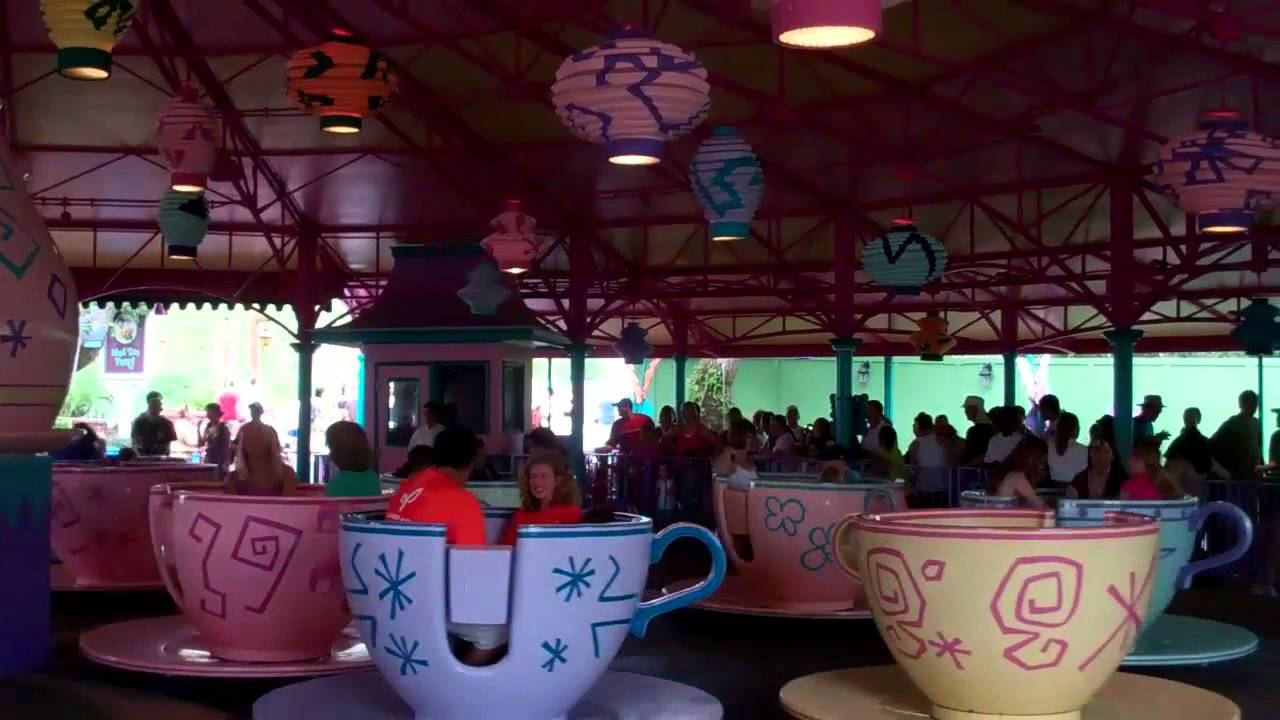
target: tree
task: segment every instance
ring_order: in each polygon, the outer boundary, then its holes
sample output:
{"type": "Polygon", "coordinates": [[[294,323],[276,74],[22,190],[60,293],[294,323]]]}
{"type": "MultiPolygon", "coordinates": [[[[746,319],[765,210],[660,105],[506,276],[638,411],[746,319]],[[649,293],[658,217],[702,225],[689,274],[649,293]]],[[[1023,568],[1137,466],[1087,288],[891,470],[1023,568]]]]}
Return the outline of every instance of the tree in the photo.
{"type": "Polygon", "coordinates": [[[733,359],[710,359],[698,361],[688,382],[688,399],[700,405],[703,423],[714,429],[725,429],[727,412],[732,405],[732,385],[737,369],[737,361],[733,359]]]}

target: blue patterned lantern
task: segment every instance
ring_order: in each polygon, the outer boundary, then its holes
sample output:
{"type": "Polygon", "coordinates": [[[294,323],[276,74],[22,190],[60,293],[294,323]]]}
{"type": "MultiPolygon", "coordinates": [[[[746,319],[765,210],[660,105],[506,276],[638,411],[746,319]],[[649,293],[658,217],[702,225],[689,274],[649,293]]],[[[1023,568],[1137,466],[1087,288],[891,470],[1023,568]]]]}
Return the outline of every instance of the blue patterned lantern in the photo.
{"type": "Polygon", "coordinates": [[[1231,332],[1232,337],[1244,345],[1246,353],[1250,355],[1272,355],[1277,347],[1280,347],[1280,312],[1266,300],[1254,298],[1249,306],[1240,312],[1240,321],[1231,332]]]}
{"type": "Polygon", "coordinates": [[[1208,113],[1202,121],[1198,132],[1169,142],[1161,151],[1154,168],[1155,182],[1182,210],[1196,215],[1199,231],[1209,233],[1245,232],[1253,223],[1257,212],[1273,205],[1280,199],[1280,141],[1251,132],[1238,111],[1220,110],[1208,113]]]}
{"type": "Polygon", "coordinates": [[[158,216],[160,228],[167,246],[168,257],[172,259],[185,260],[193,260],[197,258],[198,247],[207,233],[209,222],[209,210],[205,196],[201,193],[186,192],[169,190],[160,202],[158,216]]]}
{"type": "Polygon", "coordinates": [[[692,160],[690,174],[693,190],[705,209],[712,241],[744,239],[749,235],[750,223],[760,203],[764,185],[762,168],[752,149],[737,133],[733,126],[716,127],[708,139],[702,143],[692,160]]]}
{"type": "Polygon", "coordinates": [[[676,46],[656,40],[628,28],[608,38],[601,44],[576,53],[565,60],[558,70],[552,89],[552,99],[561,121],[579,138],[605,146],[611,163],[626,165],[645,165],[659,163],[665,142],[690,132],[703,122],[711,107],[706,69],[692,54],[676,46]]]}
{"type": "Polygon", "coordinates": [[[503,275],[489,258],[485,258],[467,273],[468,283],[457,294],[469,307],[473,315],[488,316],[496,314],[498,309],[511,295],[511,291],[506,285],[503,275]]]}
{"type": "Polygon", "coordinates": [[[942,243],[932,236],[919,230],[913,221],[908,219],[897,219],[892,229],[869,242],[863,249],[863,268],[874,282],[894,293],[904,295],[918,295],[923,286],[941,277],[946,267],[947,253],[942,243]]]}
{"type": "Polygon", "coordinates": [[[627,364],[637,365],[642,364],[652,350],[652,346],[647,341],[647,331],[634,321],[626,325],[620,335],[620,339],[614,346],[615,351],[622,356],[627,364]]]}

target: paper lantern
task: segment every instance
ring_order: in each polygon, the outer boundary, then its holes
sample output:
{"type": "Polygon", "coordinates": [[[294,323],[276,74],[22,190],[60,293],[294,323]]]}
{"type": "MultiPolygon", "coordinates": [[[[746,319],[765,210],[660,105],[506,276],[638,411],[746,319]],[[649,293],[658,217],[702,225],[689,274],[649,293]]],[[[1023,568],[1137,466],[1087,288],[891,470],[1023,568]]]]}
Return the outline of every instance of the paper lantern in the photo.
{"type": "Polygon", "coordinates": [[[771,7],[772,30],[775,41],[784,46],[807,49],[824,49],[850,46],[873,40],[882,31],[882,11],[881,0],[773,0],[771,7]]]}
{"type": "Polygon", "coordinates": [[[909,340],[919,353],[922,360],[929,361],[941,361],[946,353],[955,347],[957,342],[948,332],[949,326],[946,320],[940,317],[934,312],[928,312],[926,317],[917,321],[918,330],[910,335],[909,340]]]}
{"type": "Polygon", "coordinates": [[[1162,149],[1154,168],[1155,182],[1185,212],[1196,214],[1199,231],[1210,233],[1245,232],[1253,223],[1257,212],[1273,205],[1280,199],[1280,142],[1249,131],[1246,123],[1237,111],[1221,110],[1206,114],[1197,132],[1171,141],[1162,149]]]}
{"type": "Polygon", "coordinates": [[[159,205],[158,218],[160,228],[168,249],[167,254],[170,259],[193,260],[197,257],[198,247],[207,233],[209,222],[209,212],[207,202],[203,194],[169,190],[162,199],[159,205]]]}
{"type": "Polygon", "coordinates": [[[139,0],[41,0],[40,8],[51,39],[57,47],[57,71],[65,77],[82,80],[103,80],[110,77],[112,68],[112,50],[132,22],[139,0]]]}
{"type": "Polygon", "coordinates": [[[764,187],[762,168],[751,147],[730,126],[722,126],[715,129],[710,137],[702,143],[691,162],[690,175],[693,191],[704,207],[712,240],[733,240],[746,238],[749,234],[750,224],[759,205],[764,187]]]}
{"type": "Polygon", "coordinates": [[[644,165],[659,163],[665,142],[688,133],[702,123],[711,108],[706,69],[692,54],[676,46],[653,39],[633,30],[624,30],[599,44],[568,57],[558,69],[552,89],[552,99],[561,120],[577,137],[605,146],[610,162],[623,165],[644,165]]]}
{"type": "Polygon", "coordinates": [[[157,121],[157,145],[171,173],[171,190],[186,192],[203,192],[208,184],[208,176],[214,167],[218,151],[217,144],[221,134],[221,125],[217,116],[207,107],[199,101],[193,88],[185,86],[177,97],[160,112],[157,121]]]}
{"type": "Polygon", "coordinates": [[[9,436],[49,432],[65,399],[78,347],[79,303],[71,275],[33,202],[29,198],[6,145],[0,142],[0,446],[9,436]]]}
{"type": "Polygon", "coordinates": [[[518,274],[526,272],[541,253],[543,244],[541,239],[536,234],[536,220],[522,211],[521,201],[517,199],[507,200],[505,210],[491,221],[490,226],[492,231],[481,243],[503,272],[518,274]]]}
{"type": "Polygon", "coordinates": [[[941,277],[945,269],[947,258],[946,248],[935,238],[920,231],[910,219],[895,220],[892,229],[876,238],[863,247],[863,268],[875,283],[897,294],[908,295],[918,294],[923,286],[941,277]]]}
{"type": "Polygon", "coordinates": [[[495,314],[501,305],[513,293],[506,285],[503,275],[488,259],[482,258],[480,262],[467,273],[468,284],[456,293],[469,307],[473,315],[487,316],[495,314]]]}
{"type": "Polygon", "coordinates": [[[359,133],[363,118],[380,110],[395,92],[396,82],[385,57],[344,35],[336,34],[330,40],[320,45],[304,49],[294,54],[287,64],[287,86],[289,94],[302,109],[319,117],[322,130],[333,133],[359,133]]]}
{"type": "Polygon", "coordinates": [[[652,346],[647,341],[647,331],[635,322],[630,322],[622,330],[619,341],[614,344],[615,351],[622,356],[627,364],[642,364],[652,350],[652,346]]]}
{"type": "Polygon", "coordinates": [[[1277,347],[1280,347],[1280,312],[1266,300],[1254,298],[1249,306],[1240,312],[1240,321],[1231,332],[1231,336],[1244,345],[1246,353],[1252,355],[1272,355],[1277,347]]]}

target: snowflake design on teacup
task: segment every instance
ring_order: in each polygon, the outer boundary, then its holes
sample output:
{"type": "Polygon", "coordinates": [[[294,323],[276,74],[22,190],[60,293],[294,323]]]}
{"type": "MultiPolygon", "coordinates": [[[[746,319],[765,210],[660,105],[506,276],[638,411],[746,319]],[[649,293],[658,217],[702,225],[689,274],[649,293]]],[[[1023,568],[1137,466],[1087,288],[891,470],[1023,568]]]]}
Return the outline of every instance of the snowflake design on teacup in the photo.
{"type": "Polygon", "coordinates": [[[780,531],[789,536],[795,536],[806,515],[805,507],[801,501],[794,499],[783,500],[775,496],[768,496],[765,500],[765,525],[768,530],[774,532],[780,531]]]}
{"type": "Polygon", "coordinates": [[[803,567],[807,570],[817,572],[833,561],[831,544],[834,533],[835,522],[826,527],[816,526],[809,531],[808,537],[811,547],[803,552],[800,560],[803,567]]]}

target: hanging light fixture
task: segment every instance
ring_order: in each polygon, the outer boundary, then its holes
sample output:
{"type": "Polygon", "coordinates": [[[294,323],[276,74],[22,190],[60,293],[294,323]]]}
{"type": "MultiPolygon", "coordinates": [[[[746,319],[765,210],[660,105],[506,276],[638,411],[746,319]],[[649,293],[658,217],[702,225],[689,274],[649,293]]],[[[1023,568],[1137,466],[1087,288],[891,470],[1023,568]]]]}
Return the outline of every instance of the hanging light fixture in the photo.
{"type": "Polygon", "coordinates": [[[467,273],[468,283],[455,294],[468,305],[473,315],[482,316],[494,316],[502,304],[513,294],[507,286],[503,276],[488,258],[481,256],[480,261],[467,273]]]}
{"type": "Polygon", "coordinates": [[[697,150],[691,162],[690,177],[694,192],[705,209],[705,214],[710,226],[710,234],[713,241],[742,240],[748,236],[752,219],[759,205],[763,191],[763,174],[761,166],[751,147],[737,133],[733,127],[722,126],[716,128],[697,150]]]}
{"type": "Polygon", "coordinates": [[[665,142],[688,133],[702,123],[711,108],[706,68],[691,53],[628,28],[607,38],[605,42],[572,55],[559,67],[552,89],[552,99],[562,123],[581,139],[604,145],[611,163],[622,165],[650,165],[660,162],[665,142]]]}
{"type": "Polygon", "coordinates": [[[614,349],[624,360],[628,364],[635,365],[642,364],[652,350],[652,346],[647,341],[647,331],[636,322],[630,322],[622,330],[619,341],[614,344],[614,349]]]}
{"type": "Polygon", "coordinates": [[[304,49],[294,54],[287,64],[287,86],[289,94],[302,109],[320,118],[321,130],[331,133],[350,134],[361,132],[363,118],[378,111],[395,92],[396,80],[384,56],[357,42],[346,31],[334,30],[329,40],[323,44],[304,49]]]}
{"type": "Polygon", "coordinates": [[[206,106],[200,102],[193,87],[186,85],[180,91],[179,96],[164,107],[157,119],[157,145],[171,172],[171,190],[192,193],[202,192],[207,188],[209,174],[214,168],[218,150],[217,141],[221,134],[221,125],[217,116],[206,106]]]}
{"type": "Polygon", "coordinates": [[[893,221],[893,228],[864,245],[862,260],[864,269],[874,282],[896,294],[905,295],[917,295],[924,285],[940,278],[946,268],[947,252],[942,243],[932,236],[919,230],[913,220],[905,217],[893,221]]]}
{"type": "Polygon", "coordinates": [[[137,8],[137,2],[129,0],[104,1],[100,0],[41,0],[40,9],[51,39],[57,47],[57,71],[64,77],[81,80],[104,80],[110,77],[112,68],[112,50],[131,23],[137,8]]]}
{"type": "Polygon", "coordinates": [[[543,245],[542,239],[536,234],[536,219],[522,212],[522,202],[518,199],[508,199],[504,210],[490,222],[492,232],[480,243],[497,263],[500,270],[512,274],[520,274],[526,272],[541,253],[543,245]]]}
{"type": "Polygon", "coordinates": [[[176,260],[193,260],[197,258],[198,248],[207,233],[209,222],[209,210],[204,194],[171,190],[160,201],[158,215],[159,225],[167,247],[167,257],[176,260]]]}
{"type": "Polygon", "coordinates": [[[918,330],[910,335],[909,340],[920,354],[921,359],[927,361],[941,361],[946,353],[953,349],[957,342],[948,332],[949,325],[946,320],[940,317],[936,312],[929,311],[924,318],[917,320],[918,330]]]}
{"type": "Polygon", "coordinates": [[[851,46],[873,40],[882,30],[882,0],[772,0],[771,9],[772,32],[776,42],[787,47],[806,49],[827,49],[851,46]]]}
{"type": "Polygon", "coordinates": [[[1205,115],[1197,132],[1171,141],[1163,147],[1154,168],[1155,182],[1184,211],[1195,214],[1199,231],[1206,233],[1245,232],[1253,225],[1256,212],[1280,202],[1280,141],[1251,132],[1241,114],[1234,110],[1214,110],[1205,115]]]}

